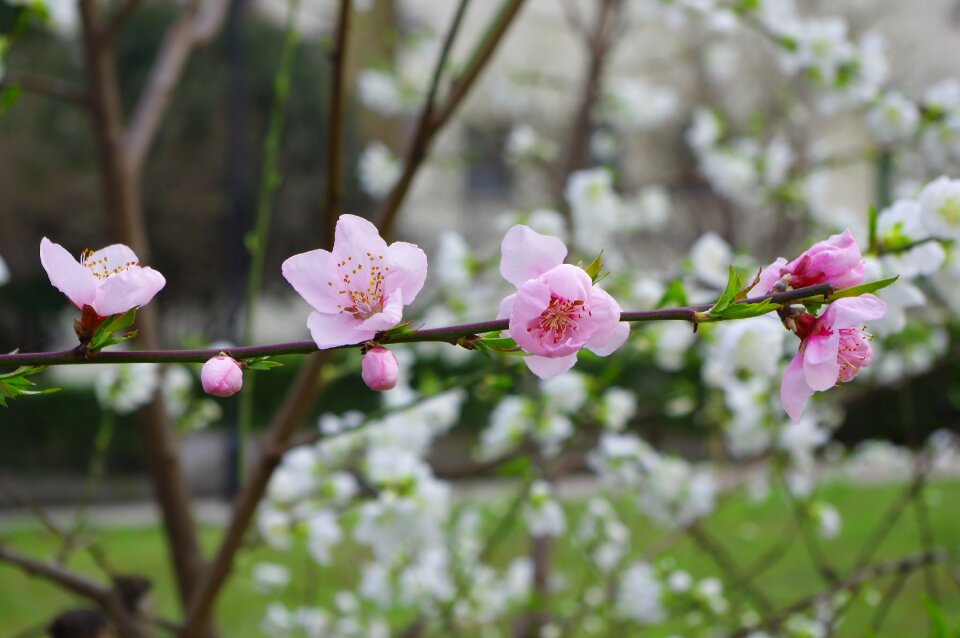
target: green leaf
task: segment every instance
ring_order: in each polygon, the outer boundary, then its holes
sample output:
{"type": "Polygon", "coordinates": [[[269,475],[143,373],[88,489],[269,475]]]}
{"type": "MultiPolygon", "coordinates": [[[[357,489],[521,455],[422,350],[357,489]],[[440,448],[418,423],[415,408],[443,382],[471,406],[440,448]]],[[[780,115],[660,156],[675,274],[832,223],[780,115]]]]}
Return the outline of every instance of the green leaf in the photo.
{"type": "Polygon", "coordinates": [[[871,205],[868,210],[868,252],[875,255],[879,249],[877,231],[878,233],[878,212],[875,206],[871,205]]]}
{"type": "Polygon", "coordinates": [[[36,384],[27,378],[44,370],[46,366],[22,366],[11,372],[0,375],[0,406],[7,407],[7,399],[11,400],[21,396],[48,394],[59,391],[59,388],[51,388],[38,390],[34,388],[36,384]]]}
{"type": "Polygon", "coordinates": [[[267,356],[245,360],[244,363],[247,369],[254,370],[269,370],[273,368],[283,366],[283,364],[277,361],[272,360],[267,356]]]}
{"type": "Polygon", "coordinates": [[[722,314],[731,304],[735,299],[741,287],[741,282],[733,267],[729,265],[728,279],[725,287],[719,298],[708,312],[712,316],[722,314]]]}
{"type": "Polygon", "coordinates": [[[378,338],[382,338],[388,341],[392,338],[415,332],[417,328],[411,327],[412,321],[406,321],[388,330],[383,331],[378,334],[378,338]]]}
{"type": "Polygon", "coordinates": [[[118,332],[127,330],[131,327],[135,320],[137,308],[132,308],[125,313],[110,316],[98,327],[90,341],[88,346],[91,351],[98,351],[106,347],[120,343],[137,335],[136,331],[130,331],[118,337],[112,336],[118,332]]]}
{"type": "Polygon", "coordinates": [[[848,297],[856,297],[865,294],[873,293],[889,286],[898,280],[899,275],[894,276],[862,284],[852,287],[839,290],[830,295],[826,300],[831,300],[848,297]]]}
{"type": "Polygon", "coordinates": [[[740,303],[732,304],[721,312],[716,314],[711,311],[708,321],[719,321],[750,318],[764,315],[776,310],[781,306],[767,298],[762,301],[757,303],[740,303]]]}
{"type": "Polygon", "coordinates": [[[950,634],[946,617],[944,613],[937,603],[925,595],[923,602],[925,609],[930,620],[930,634],[931,638],[949,638],[950,634]]]}
{"type": "Polygon", "coordinates": [[[525,355],[526,353],[522,351],[512,338],[500,337],[484,337],[473,342],[473,345],[479,350],[484,350],[516,355],[525,355]]]}
{"type": "Polygon", "coordinates": [[[603,251],[601,251],[589,266],[584,269],[594,283],[597,283],[602,276],[602,266],[603,268],[602,259],[603,251]]]}

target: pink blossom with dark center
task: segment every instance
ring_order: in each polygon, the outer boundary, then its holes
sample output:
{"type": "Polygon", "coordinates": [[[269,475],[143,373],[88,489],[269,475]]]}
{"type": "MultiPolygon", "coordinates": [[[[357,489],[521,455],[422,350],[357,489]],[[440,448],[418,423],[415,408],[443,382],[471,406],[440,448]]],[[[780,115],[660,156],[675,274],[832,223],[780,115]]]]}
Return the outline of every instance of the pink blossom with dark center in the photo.
{"type": "Polygon", "coordinates": [[[784,290],[788,288],[794,289],[824,283],[828,283],[839,289],[859,285],[864,280],[864,262],[859,248],[849,230],[845,231],[813,245],[792,262],[787,263],[784,258],[779,258],[761,272],[758,284],[754,287],[749,296],[754,297],[776,292],[775,287],[780,280],[784,280],[784,290]]]}
{"type": "Polygon", "coordinates": [[[547,378],[564,372],[575,364],[578,350],[585,347],[601,356],[609,355],[624,343],[629,333],[629,324],[619,321],[621,310],[616,301],[592,281],[582,268],[562,263],[568,251],[560,239],[539,234],[523,224],[510,229],[502,241],[501,274],[518,288],[518,292],[503,299],[497,318],[509,318],[509,334],[529,356],[523,357],[527,365],[539,378],[547,378]]]}
{"type": "Polygon", "coordinates": [[[802,338],[798,351],[784,372],[781,387],[781,405],[793,422],[799,421],[806,400],[817,391],[824,391],[842,382],[848,382],[857,376],[862,368],[871,365],[872,351],[868,335],[863,327],[863,322],[878,319],[885,314],[886,304],[874,295],[866,294],[853,298],[841,298],[830,304],[820,317],[814,318],[805,314],[806,320],[798,322],[797,334],[802,338]]]}

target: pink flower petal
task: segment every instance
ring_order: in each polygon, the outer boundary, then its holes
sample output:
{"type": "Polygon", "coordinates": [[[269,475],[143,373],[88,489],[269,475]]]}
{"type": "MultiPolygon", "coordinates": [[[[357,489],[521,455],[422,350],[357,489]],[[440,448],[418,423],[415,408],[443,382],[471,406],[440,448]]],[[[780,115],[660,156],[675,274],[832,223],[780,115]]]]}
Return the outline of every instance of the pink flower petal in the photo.
{"type": "Polygon", "coordinates": [[[349,313],[331,314],[323,314],[314,311],[308,316],[307,325],[313,339],[320,350],[340,346],[360,343],[372,339],[377,331],[362,328],[359,321],[349,313]]]}
{"type": "Polygon", "coordinates": [[[132,308],[146,305],[165,285],[165,278],[158,272],[150,268],[132,267],[100,280],[92,306],[98,315],[105,317],[111,315],[124,313],[132,308]]]}
{"type": "Polygon", "coordinates": [[[512,312],[517,293],[515,293],[508,296],[502,300],[496,317],[498,320],[508,318],[512,312]]]}
{"type": "Polygon", "coordinates": [[[787,264],[786,259],[780,257],[761,271],[758,282],[748,294],[748,298],[753,298],[763,296],[772,292],[774,285],[778,282],[781,277],[780,271],[787,264]]]}
{"type": "Polygon", "coordinates": [[[395,242],[388,247],[385,261],[387,269],[384,284],[386,293],[399,289],[402,293],[405,304],[411,304],[422,288],[426,279],[428,266],[426,253],[417,246],[406,242],[395,242]]]}
{"type": "Polygon", "coordinates": [[[387,297],[385,297],[385,303],[382,311],[361,322],[360,327],[365,330],[383,331],[395,327],[400,323],[402,316],[402,310],[404,303],[404,299],[401,291],[397,290],[387,297]]]}
{"type": "Polygon", "coordinates": [[[111,269],[118,267],[125,267],[129,264],[139,265],[139,259],[131,248],[123,244],[113,244],[94,252],[84,260],[88,263],[95,262],[103,262],[105,266],[111,269]]]}
{"type": "Polygon", "coordinates": [[[529,369],[537,376],[542,379],[546,379],[563,373],[567,371],[575,365],[578,355],[574,353],[569,355],[561,357],[545,357],[533,355],[525,356],[523,359],[529,369]]]}
{"type": "Polygon", "coordinates": [[[567,249],[560,239],[540,234],[525,225],[516,225],[507,232],[501,244],[501,253],[500,272],[505,279],[519,288],[527,281],[536,278],[562,263],[567,254],[567,249]]]}
{"type": "Polygon", "coordinates": [[[514,296],[513,307],[510,315],[509,328],[511,336],[521,348],[534,354],[547,354],[540,343],[527,329],[529,323],[540,315],[548,306],[550,302],[550,290],[545,283],[538,279],[533,279],[526,282],[514,296]]]}
{"type": "Polygon", "coordinates": [[[579,300],[586,301],[590,299],[593,284],[590,278],[582,268],[568,264],[561,264],[546,272],[541,277],[552,293],[569,300],[579,300]]]}
{"type": "Polygon", "coordinates": [[[781,406],[794,423],[799,422],[806,400],[814,393],[806,382],[803,367],[802,355],[799,351],[793,358],[785,370],[782,379],[780,393],[781,406]]]}
{"type": "Polygon", "coordinates": [[[282,274],[301,297],[316,310],[323,313],[334,314],[340,311],[337,305],[342,305],[342,295],[338,294],[342,288],[343,282],[337,279],[338,275],[330,252],[321,249],[290,256],[282,265],[282,274]]]}
{"type": "Polygon", "coordinates": [[[369,221],[354,215],[345,214],[340,216],[336,225],[334,248],[332,252],[336,260],[346,260],[349,256],[358,261],[362,259],[365,264],[368,252],[377,257],[382,256],[386,257],[388,249],[386,243],[380,235],[378,229],[369,221]]]}
{"type": "Polygon", "coordinates": [[[849,328],[861,325],[865,322],[881,318],[886,313],[886,304],[873,294],[865,294],[858,297],[842,298],[832,302],[824,314],[830,313],[831,325],[834,330],[849,328]]]}
{"type": "Polygon", "coordinates": [[[590,307],[593,320],[597,326],[597,330],[586,346],[590,350],[600,356],[607,356],[623,345],[629,334],[630,327],[628,323],[619,321],[621,310],[619,305],[608,293],[597,286],[593,286],[591,293],[591,300],[590,307]]]}
{"type": "Polygon", "coordinates": [[[79,308],[93,303],[96,296],[96,279],[91,272],[70,255],[66,249],[44,237],[41,242],[40,249],[41,262],[50,280],[51,284],[68,297],[73,304],[79,308]]]}
{"type": "Polygon", "coordinates": [[[840,365],[837,359],[839,344],[839,331],[835,330],[831,334],[823,336],[811,336],[805,342],[803,350],[803,371],[806,382],[813,390],[824,391],[836,385],[840,370],[840,365]]]}

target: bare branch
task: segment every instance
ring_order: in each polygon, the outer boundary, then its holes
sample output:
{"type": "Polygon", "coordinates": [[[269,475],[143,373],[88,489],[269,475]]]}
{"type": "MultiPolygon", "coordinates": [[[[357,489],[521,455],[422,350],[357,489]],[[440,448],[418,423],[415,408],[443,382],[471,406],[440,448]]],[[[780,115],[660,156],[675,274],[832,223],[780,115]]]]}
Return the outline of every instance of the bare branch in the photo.
{"type": "Polygon", "coordinates": [[[342,172],[343,121],[344,117],[346,84],[345,80],[351,7],[351,0],[341,0],[340,4],[336,34],[329,53],[333,73],[329,123],[327,128],[326,191],[323,206],[323,218],[326,230],[326,242],[332,245],[343,186],[342,172]]]}
{"type": "Polygon", "coordinates": [[[112,600],[112,594],[111,589],[91,579],[66,569],[61,566],[42,562],[8,548],[0,544],[0,560],[15,566],[27,574],[48,580],[77,595],[95,602],[102,607],[110,607],[112,600]]]}
{"type": "Polygon", "coordinates": [[[34,75],[14,75],[6,78],[0,85],[0,89],[10,86],[17,86],[24,91],[57,99],[73,105],[89,109],[90,103],[89,95],[83,88],[58,79],[34,75]]]}
{"type": "Polygon", "coordinates": [[[159,53],[155,61],[146,85],[137,102],[124,143],[127,157],[134,172],[138,171],[145,160],[148,149],[155,136],[193,47],[207,41],[218,31],[225,14],[227,0],[188,0],[175,21],[168,29],[159,53]]]}
{"type": "Polygon", "coordinates": [[[430,89],[414,135],[408,147],[403,172],[391,191],[380,206],[376,217],[382,235],[387,238],[392,232],[401,204],[405,199],[414,179],[426,156],[432,141],[447,122],[468,93],[487,64],[521,8],[525,0],[505,0],[503,4],[491,23],[460,76],[454,80],[444,101],[438,108],[433,105],[442,71],[446,65],[446,60],[459,27],[461,15],[466,3],[462,2],[445,39],[444,47],[435,69],[430,89]]]}
{"type": "Polygon", "coordinates": [[[880,577],[892,574],[902,575],[931,564],[949,561],[949,555],[945,550],[932,551],[857,569],[848,576],[835,582],[821,592],[804,598],[782,609],[753,626],[742,628],[733,633],[732,638],[741,638],[755,631],[776,628],[792,615],[805,610],[819,603],[827,601],[840,591],[858,587],[865,582],[880,577]]]}
{"type": "Polygon", "coordinates": [[[142,4],[142,0],[125,0],[122,6],[114,12],[110,19],[109,23],[104,30],[103,36],[107,41],[112,42],[117,38],[129,19],[142,4]]]}

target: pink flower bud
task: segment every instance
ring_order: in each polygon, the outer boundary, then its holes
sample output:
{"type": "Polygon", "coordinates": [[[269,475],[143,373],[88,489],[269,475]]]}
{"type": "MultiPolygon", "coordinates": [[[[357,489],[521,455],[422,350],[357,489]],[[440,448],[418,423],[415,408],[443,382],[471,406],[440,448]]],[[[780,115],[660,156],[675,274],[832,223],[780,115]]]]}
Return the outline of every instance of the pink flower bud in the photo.
{"type": "Polygon", "coordinates": [[[237,393],[242,388],[242,371],[237,361],[227,355],[221,354],[210,359],[204,364],[201,370],[201,384],[206,393],[220,397],[228,397],[237,393]]]}
{"type": "Polygon", "coordinates": [[[385,391],[396,387],[399,375],[399,369],[396,357],[386,348],[379,346],[375,346],[367,351],[362,359],[361,374],[364,381],[369,388],[376,391],[385,391]]]}

